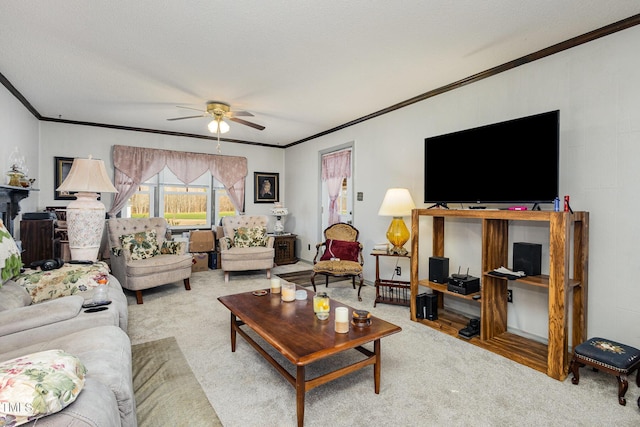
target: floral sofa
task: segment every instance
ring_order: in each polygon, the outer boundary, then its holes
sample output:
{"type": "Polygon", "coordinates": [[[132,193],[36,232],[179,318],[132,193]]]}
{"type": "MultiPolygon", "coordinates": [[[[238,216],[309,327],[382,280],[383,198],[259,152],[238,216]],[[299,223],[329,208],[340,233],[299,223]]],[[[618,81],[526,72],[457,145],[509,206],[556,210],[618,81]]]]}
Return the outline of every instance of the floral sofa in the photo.
{"type": "MultiPolygon", "coordinates": [[[[7,274],[14,279],[3,278],[0,289],[0,426],[32,425],[36,426],[137,426],[132,377],[131,343],[126,332],[128,320],[127,300],[117,279],[109,273],[108,266],[102,262],[90,266],[66,265],[59,269],[50,271],[26,270],[22,275],[7,274]],[[110,303],[104,311],[86,312],[81,304],[91,300],[100,278],[107,278],[110,303]]],[[[0,268],[16,264],[0,260],[0,268]]],[[[8,238],[2,235],[3,226],[0,222],[0,240],[8,238]]]]}

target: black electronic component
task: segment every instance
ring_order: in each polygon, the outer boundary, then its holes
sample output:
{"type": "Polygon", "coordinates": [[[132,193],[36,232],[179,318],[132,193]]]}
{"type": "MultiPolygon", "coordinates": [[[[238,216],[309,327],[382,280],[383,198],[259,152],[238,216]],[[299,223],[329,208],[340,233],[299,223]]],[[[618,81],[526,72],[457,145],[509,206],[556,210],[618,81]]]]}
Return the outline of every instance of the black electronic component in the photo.
{"type": "Polygon", "coordinates": [[[110,301],[98,302],[90,302],[82,304],[82,308],[92,308],[109,305],[112,301],[108,300],[110,301]]]}

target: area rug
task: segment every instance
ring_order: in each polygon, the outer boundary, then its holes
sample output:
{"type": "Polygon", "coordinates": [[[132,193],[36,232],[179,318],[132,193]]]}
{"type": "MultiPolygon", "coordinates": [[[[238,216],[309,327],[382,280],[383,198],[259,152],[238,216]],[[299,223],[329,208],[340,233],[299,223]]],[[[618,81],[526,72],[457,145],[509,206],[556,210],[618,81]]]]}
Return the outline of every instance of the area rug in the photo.
{"type": "Polygon", "coordinates": [[[174,337],[169,337],[132,346],[133,374],[133,382],[137,413],[138,426],[197,426],[206,427],[223,426],[188,364],[174,337]]]}
{"type": "MultiPolygon", "coordinates": [[[[304,270],[295,272],[277,274],[278,277],[289,282],[292,282],[296,284],[304,287],[308,287],[312,286],[310,278],[313,270],[304,270]]],[[[324,286],[325,282],[325,275],[319,275],[315,277],[316,287],[324,286]]],[[[338,277],[329,276],[329,283],[339,282],[346,280],[352,281],[350,278],[338,277]]]]}

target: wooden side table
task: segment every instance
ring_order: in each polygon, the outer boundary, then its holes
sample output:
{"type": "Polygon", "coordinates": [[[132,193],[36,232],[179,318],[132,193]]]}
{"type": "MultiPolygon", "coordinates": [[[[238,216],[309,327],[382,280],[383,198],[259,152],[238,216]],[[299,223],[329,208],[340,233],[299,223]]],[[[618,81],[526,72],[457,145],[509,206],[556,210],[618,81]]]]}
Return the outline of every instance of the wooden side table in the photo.
{"type": "Polygon", "coordinates": [[[378,302],[382,303],[407,306],[410,306],[410,282],[397,280],[383,279],[380,278],[379,260],[380,257],[392,257],[410,260],[412,254],[402,255],[383,253],[371,253],[371,255],[375,257],[376,263],[376,277],[375,281],[376,295],[374,306],[375,307],[378,302]]]}
{"type": "Polygon", "coordinates": [[[295,244],[297,235],[293,234],[281,234],[279,235],[273,235],[275,239],[274,244],[274,253],[275,251],[274,264],[279,265],[292,264],[298,262],[298,259],[295,255],[295,244]]]}

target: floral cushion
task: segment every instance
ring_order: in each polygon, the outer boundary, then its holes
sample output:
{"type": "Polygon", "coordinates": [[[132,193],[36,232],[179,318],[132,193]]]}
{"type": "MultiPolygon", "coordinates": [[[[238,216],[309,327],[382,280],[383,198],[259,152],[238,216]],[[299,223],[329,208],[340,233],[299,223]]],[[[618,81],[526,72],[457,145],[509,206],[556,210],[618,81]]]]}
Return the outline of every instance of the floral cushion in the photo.
{"type": "Polygon", "coordinates": [[[121,243],[124,250],[130,254],[131,260],[137,260],[150,258],[160,254],[157,238],[156,229],[120,236],[121,243]]]}
{"type": "Polygon", "coordinates": [[[85,381],[86,368],[78,358],[61,350],[55,349],[23,356],[0,363],[0,425],[17,426],[47,415],[55,413],[63,409],[74,401],[83,388],[85,381]]]}
{"type": "Polygon", "coordinates": [[[109,268],[105,262],[97,262],[91,265],[67,264],[57,270],[42,271],[38,269],[28,269],[15,279],[16,283],[24,287],[31,296],[33,303],[37,303],[46,300],[76,294],[93,288],[99,285],[98,281],[103,281],[109,273],[109,268]]]}
{"type": "Polygon", "coordinates": [[[326,244],[326,248],[320,260],[330,260],[333,258],[346,261],[359,261],[360,244],[357,242],[353,242],[327,239],[326,244]]]}
{"type": "Polygon", "coordinates": [[[1,276],[0,287],[6,281],[18,275],[22,266],[22,264],[20,252],[13,238],[6,228],[1,219],[0,220],[0,266],[1,276]]]}
{"type": "Polygon", "coordinates": [[[160,249],[160,254],[182,254],[186,251],[184,251],[185,242],[175,241],[164,241],[160,249]]]}
{"type": "Polygon", "coordinates": [[[266,231],[266,227],[242,227],[235,229],[233,245],[236,247],[244,248],[249,247],[266,246],[268,238],[266,231]]]}

